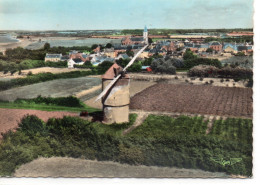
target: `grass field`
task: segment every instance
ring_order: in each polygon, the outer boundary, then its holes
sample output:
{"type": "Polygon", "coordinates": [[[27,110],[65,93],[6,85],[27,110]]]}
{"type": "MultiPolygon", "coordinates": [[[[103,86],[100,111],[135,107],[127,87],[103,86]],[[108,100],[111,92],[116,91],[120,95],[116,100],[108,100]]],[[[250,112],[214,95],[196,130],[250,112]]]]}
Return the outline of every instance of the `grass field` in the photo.
{"type": "Polygon", "coordinates": [[[18,103],[6,102],[0,102],[0,108],[17,109],[30,109],[35,110],[52,111],[64,111],[75,112],[79,112],[84,110],[90,112],[90,113],[92,112],[99,111],[99,109],[93,108],[86,105],[84,105],[86,106],[81,108],[73,107],[58,106],[52,105],[34,104],[28,104],[24,103],[22,104],[18,103]]]}

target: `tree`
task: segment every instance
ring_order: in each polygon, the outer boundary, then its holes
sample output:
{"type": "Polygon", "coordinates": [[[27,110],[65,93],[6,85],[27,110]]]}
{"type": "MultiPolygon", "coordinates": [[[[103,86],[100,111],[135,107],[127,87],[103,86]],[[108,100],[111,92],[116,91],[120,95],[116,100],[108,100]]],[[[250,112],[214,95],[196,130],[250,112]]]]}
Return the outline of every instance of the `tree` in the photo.
{"type": "Polygon", "coordinates": [[[212,53],[213,51],[213,49],[211,48],[209,48],[205,51],[208,53],[212,53]]]}
{"type": "Polygon", "coordinates": [[[107,43],[105,47],[106,48],[110,48],[114,46],[110,43],[107,43]]]}
{"type": "Polygon", "coordinates": [[[116,60],[116,63],[122,67],[124,68],[130,61],[129,59],[124,59],[120,58],[119,60],[116,60]]]}
{"type": "Polygon", "coordinates": [[[183,58],[184,60],[188,60],[197,58],[197,56],[193,54],[193,53],[190,49],[186,49],[185,54],[184,52],[183,58]]]}
{"type": "Polygon", "coordinates": [[[96,68],[99,74],[104,74],[114,63],[109,61],[105,61],[103,62],[96,67],[98,68],[96,68]]]}
{"type": "Polygon", "coordinates": [[[142,61],[142,65],[145,66],[150,66],[153,60],[153,58],[146,58],[144,59],[146,60],[142,61]]]}
{"type": "Polygon", "coordinates": [[[234,56],[245,56],[245,53],[243,52],[239,52],[234,56]]]}
{"type": "Polygon", "coordinates": [[[46,51],[50,50],[50,44],[49,43],[45,43],[44,46],[44,50],[48,50],[46,51]]]}
{"type": "Polygon", "coordinates": [[[133,57],[134,56],[134,52],[129,49],[128,50],[127,48],[126,53],[129,57],[132,56],[133,57]]]}
{"type": "Polygon", "coordinates": [[[96,49],[98,46],[97,44],[93,44],[91,47],[92,50],[96,49]]]}
{"type": "Polygon", "coordinates": [[[129,72],[140,72],[142,70],[142,66],[141,63],[137,62],[134,62],[128,69],[129,72]]]}
{"type": "Polygon", "coordinates": [[[153,43],[153,42],[152,38],[149,38],[148,36],[148,42],[149,44],[153,43]]]}

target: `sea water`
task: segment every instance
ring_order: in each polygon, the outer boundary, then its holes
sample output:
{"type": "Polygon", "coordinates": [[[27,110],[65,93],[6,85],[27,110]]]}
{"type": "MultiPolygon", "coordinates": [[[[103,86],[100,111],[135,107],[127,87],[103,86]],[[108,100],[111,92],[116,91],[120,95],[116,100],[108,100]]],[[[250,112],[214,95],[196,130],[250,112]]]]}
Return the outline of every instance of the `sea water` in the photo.
{"type": "Polygon", "coordinates": [[[8,34],[0,34],[0,43],[14,43],[19,41],[19,40],[8,34]]]}

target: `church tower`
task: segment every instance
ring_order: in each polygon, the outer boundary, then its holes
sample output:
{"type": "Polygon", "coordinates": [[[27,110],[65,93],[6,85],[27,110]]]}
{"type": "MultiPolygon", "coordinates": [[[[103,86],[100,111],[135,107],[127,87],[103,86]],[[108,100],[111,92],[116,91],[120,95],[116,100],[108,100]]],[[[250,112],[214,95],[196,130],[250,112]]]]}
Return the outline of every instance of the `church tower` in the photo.
{"type": "Polygon", "coordinates": [[[148,44],[148,31],[146,25],[143,32],[143,37],[145,44],[148,44]]]}

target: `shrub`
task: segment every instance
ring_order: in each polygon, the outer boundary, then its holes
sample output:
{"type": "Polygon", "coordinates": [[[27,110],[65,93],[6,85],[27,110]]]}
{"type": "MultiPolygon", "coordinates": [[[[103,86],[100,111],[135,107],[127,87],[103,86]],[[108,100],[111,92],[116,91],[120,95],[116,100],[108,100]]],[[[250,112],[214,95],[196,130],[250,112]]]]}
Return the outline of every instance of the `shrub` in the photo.
{"type": "Polygon", "coordinates": [[[30,70],[27,74],[27,76],[32,76],[33,75],[31,71],[30,70]]]}
{"type": "Polygon", "coordinates": [[[253,76],[253,72],[252,69],[245,68],[241,67],[238,66],[238,67],[233,68],[229,66],[225,67],[224,67],[218,72],[219,76],[224,77],[236,78],[243,79],[248,79],[252,77],[253,76]]]}
{"type": "Polygon", "coordinates": [[[63,68],[67,67],[67,61],[61,61],[57,62],[46,62],[45,65],[46,66],[50,67],[63,68]]]}
{"type": "Polygon", "coordinates": [[[227,78],[227,77],[239,80],[244,79],[248,79],[252,77],[253,75],[253,71],[250,69],[241,67],[237,67],[233,68],[229,66],[219,69],[213,66],[203,65],[199,65],[192,68],[188,71],[188,75],[190,76],[207,77],[223,77],[227,78]]]}
{"type": "Polygon", "coordinates": [[[0,147],[0,175],[11,175],[18,166],[31,161],[41,156],[47,157],[54,156],[63,156],[92,159],[116,161],[131,164],[140,164],[150,166],[152,165],[185,168],[198,168],[204,170],[225,172],[229,174],[235,174],[252,176],[252,120],[246,119],[238,119],[216,120],[213,125],[212,130],[209,134],[206,134],[208,121],[204,121],[204,117],[193,117],[181,116],[177,118],[162,116],[149,115],[145,121],[141,125],[125,136],[114,134],[125,126],[106,125],[86,121],[79,118],[71,117],[65,117],[61,119],[51,119],[45,124],[31,115],[23,122],[23,126],[15,132],[11,132],[4,134],[0,147]],[[212,160],[212,158],[228,160],[231,158],[241,158],[242,162],[231,165],[223,166],[212,160]],[[30,121],[39,124],[33,124],[32,128],[28,128],[30,121]],[[41,134],[46,126],[47,135],[41,134]],[[43,124],[43,128],[39,127],[40,122],[43,124]]]}
{"type": "Polygon", "coordinates": [[[18,130],[20,130],[27,135],[32,137],[38,133],[43,134],[43,135],[46,134],[45,126],[44,125],[42,120],[41,120],[37,117],[33,115],[28,115],[23,117],[19,126],[18,130]]]}
{"type": "Polygon", "coordinates": [[[15,100],[15,103],[24,103],[22,102],[31,103],[41,104],[52,105],[60,106],[73,107],[83,107],[83,106],[78,98],[72,96],[66,97],[60,97],[56,98],[48,97],[44,97],[38,96],[37,98],[29,99],[19,99],[15,100]]]}
{"type": "Polygon", "coordinates": [[[103,62],[96,67],[98,74],[104,74],[114,63],[113,62],[105,61],[103,62]]]}
{"type": "Polygon", "coordinates": [[[127,71],[132,72],[141,72],[142,68],[142,67],[141,63],[137,62],[133,63],[127,70],[127,71]]]}
{"type": "Polygon", "coordinates": [[[250,78],[246,86],[249,87],[253,87],[253,78],[250,78]]]}
{"type": "Polygon", "coordinates": [[[188,75],[190,76],[205,77],[216,77],[218,73],[218,71],[219,69],[213,66],[203,65],[199,65],[197,66],[196,66],[192,68],[188,71],[188,75]]]}
{"type": "Polygon", "coordinates": [[[176,66],[175,68],[172,62],[168,60],[166,61],[162,59],[156,59],[158,60],[154,60],[151,64],[151,67],[154,72],[164,73],[169,74],[176,74],[176,66]]]}
{"type": "Polygon", "coordinates": [[[202,65],[207,65],[214,66],[218,68],[222,68],[220,67],[222,66],[220,61],[216,59],[199,58],[194,58],[196,59],[192,59],[184,60],[184,68],[185,68],[189,69],[195,66],[202,65]]]}
{"type": "Polygon", "coordinates": [[[142,152],[139,147],[134,146],[126,147],[125,145],[121,144],[119,144],[119,152],[118,161],[129,164],[134,165],[139,165],[144,163],[144,156],[142,152]]]}

